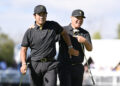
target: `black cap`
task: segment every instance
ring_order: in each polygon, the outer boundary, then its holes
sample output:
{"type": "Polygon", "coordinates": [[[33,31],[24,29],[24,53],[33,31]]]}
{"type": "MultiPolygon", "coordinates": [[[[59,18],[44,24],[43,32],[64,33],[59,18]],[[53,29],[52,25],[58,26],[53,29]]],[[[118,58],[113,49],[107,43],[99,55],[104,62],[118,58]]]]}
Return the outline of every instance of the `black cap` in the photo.
{"type": "Polygon", "coordinates": [[[47,12],[46,7],[42,5],[37,5],[34,9],[34,14],[38,14],[42,12],[48,13],[47,12]]]}
{"type": "Polygon", "coordinates": [[[84,12],[82,10],[78,9],[76,11],[75,9],[72,13],[72,16],[80,16],[84,18],[87,18],[84,16],[84,12]]]}

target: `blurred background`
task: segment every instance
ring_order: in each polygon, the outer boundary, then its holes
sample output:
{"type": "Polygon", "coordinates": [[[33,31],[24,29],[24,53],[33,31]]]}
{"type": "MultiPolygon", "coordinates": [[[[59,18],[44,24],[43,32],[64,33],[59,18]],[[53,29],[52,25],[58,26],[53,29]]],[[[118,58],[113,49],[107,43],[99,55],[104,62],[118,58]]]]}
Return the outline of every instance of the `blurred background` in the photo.
{"type": "MultiPolygon", "coordinates": [[[[47,19],[49,20],[53,20],[59,22],[60,25],[64,26],[69,24],[70,22],[70,18],[71,14],[74,9],[80,9],[84,11],[85,13],[86,18],[84,20],[82,27],[83,28],[89,31],[92,39],[93,45],[93,50],[94,51],[90,52],[85,51],[87,60],[84,61],[85,67],[85,71],[83,85],[86,86],[92,86],[92,82],[89,74],[88,67],[85,63],[88,61],[92,74],[96,83],[96,86],[98,85],[107,86],[120,86],[120,53],[119,55],[120,47],[120,4],[119,6],[120,0],[67,0],[16,0],[0,0],[0,86],[18,86],[19,82],[20,84],[21,74],[19,70],[20,66],[20,50],[21,46],[20,46],[23,36],[25,32],[34,22],[33,11],[35,6],[41,4],[46,6],[48,13],[47,19]]],[[[22,85],[29,86],[29,70],[26,75],[24,77],[22,83],[22,85]]],[[[31,50],[28,50],[28,55],[30,51],[31,50]]],[[[57,47],[57,52],[59,52],[58,49],[57,47]]],[[[58,79],[58,83],[59,85],[59,81],[58,79]]]]}

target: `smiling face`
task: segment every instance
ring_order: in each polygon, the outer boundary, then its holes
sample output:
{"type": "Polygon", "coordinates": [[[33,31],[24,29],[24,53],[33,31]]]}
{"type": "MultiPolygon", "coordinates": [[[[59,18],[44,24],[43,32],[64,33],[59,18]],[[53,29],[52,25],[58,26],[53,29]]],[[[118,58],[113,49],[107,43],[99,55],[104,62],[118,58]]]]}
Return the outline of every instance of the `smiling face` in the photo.
{"type": "Polygon", "coordinates": [[[83,23],[83,17],[79,16],[71,16],[71,24],[73,28],[78,29],[83,23]]]}
{"type": "Polygon", "coordinates": [[[44,24],[46,20],[47,14],[43,12],[42,12],[38,14],[35,14],[34,17],[37,25],[41,26],[42,25],[44,24]]]}

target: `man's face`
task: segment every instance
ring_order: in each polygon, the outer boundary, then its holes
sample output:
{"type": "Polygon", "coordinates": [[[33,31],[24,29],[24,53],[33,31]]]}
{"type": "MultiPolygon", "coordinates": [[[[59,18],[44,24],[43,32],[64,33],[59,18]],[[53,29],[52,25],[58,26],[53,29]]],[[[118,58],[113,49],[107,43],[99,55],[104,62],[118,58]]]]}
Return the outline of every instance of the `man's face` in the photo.
{"type": "Polygon", "coordinates": [[[37,25],[43,25],[44,24],[46,20],[47,14],[43,12],[42,12],[38,14],[35,14],[34,17],[37,25]]]}
{"type": "Polygon", "coordinates": [[[79,16],[73,17],[75,16],[71,16],[71,23],[72,27],[76,29],[80,27],[82,25],[83,21],[83,17],[79,16]]]}

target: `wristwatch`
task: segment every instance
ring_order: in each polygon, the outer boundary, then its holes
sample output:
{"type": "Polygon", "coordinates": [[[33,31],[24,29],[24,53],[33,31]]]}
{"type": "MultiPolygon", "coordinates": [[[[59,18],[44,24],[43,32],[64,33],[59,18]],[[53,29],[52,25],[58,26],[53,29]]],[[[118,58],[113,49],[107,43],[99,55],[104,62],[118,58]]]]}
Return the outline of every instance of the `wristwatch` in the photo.
{"type": "Polygon", "coordinates": [[[69,48],[69,49],[74,47],[71,45],[67,47],[69,48]]]}

